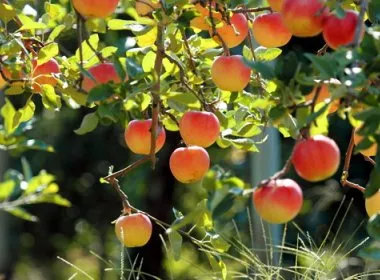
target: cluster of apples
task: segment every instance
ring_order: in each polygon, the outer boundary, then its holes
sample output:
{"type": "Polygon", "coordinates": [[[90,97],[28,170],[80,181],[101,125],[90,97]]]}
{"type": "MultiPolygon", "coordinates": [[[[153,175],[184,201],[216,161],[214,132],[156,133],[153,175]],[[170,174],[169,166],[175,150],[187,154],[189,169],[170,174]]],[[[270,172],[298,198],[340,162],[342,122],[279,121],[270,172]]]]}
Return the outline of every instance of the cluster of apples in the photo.
{"type": "MultiPolygon", "coordinates": [[[[328,137],[321,135],[317,135],[309,138],[298,141],[295,146],[291,158],[291,162],[297,174],[305,180],[312,182],[317,182],[327,179],[336,173],[340,163],[340,151],[335,141],[328,137]]],[[[253,202],[256,210],[260,217],[264,220],[271,223],[278,224],[286,223],[296,217],[302,208],[303,200],[303,195],[302,190],[298,184],[293,180],[289,179],[274,179],[267,182],[255,190],[253,194],[253,202]]]]}
{"type": "MultiPolygon", "coordinates": [[[[210,165],[210,158],[205,148],[209,147],[215,142],[219,135],[220,129],[219,119],[212,112],[190,111],[184,113],[179,122],[179,130],[186,147],[181,147],[174,150],[170,157],[169,164],[173,176],[179,181],[183,183],[192,183],[200,181],[209,169],[210,165]]],[[[137,154],[146,155],[150,154],[151,140],[151,133],[152,119],[146,120],[134,120],[129,123],[124,133],[126,144],[131,151],[137,154]]],[[[165,128],[159,127],[156,132],[156,136],[155,152],[158,152],[164,145],[166,137],[165,128]]]]}
{"type": "Polygon", "coordinates": [[[322,32],[324,40],[329,47],[335,49],[348,44],[352,42],[354,38],[357,25],[359,18],[357,12],[352,10],[345,11],[345,15],[341,18],[334,14],[329,12],[324,0],[268,0],[269,4],[275,13],[266,14],[256,17],[253,23],[253,34],[258,43],[266,47],[279,47],[284,45],[290,40],[292,35],[299,37],[314,37],[322,32]]]}

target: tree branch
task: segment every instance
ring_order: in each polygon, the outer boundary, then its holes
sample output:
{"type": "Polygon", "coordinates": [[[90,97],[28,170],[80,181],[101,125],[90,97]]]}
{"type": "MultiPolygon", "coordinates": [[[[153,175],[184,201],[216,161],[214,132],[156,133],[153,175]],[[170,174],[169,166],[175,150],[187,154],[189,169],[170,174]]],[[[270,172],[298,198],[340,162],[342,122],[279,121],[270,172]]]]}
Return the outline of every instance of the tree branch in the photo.
{"type": "Polygon", "coordinates": [[[267,6],[269,7],[265,7],[249,8],[242,8],[232,9],[231,12],[234,13],[254,13],[264,11],[272,11],[271,7],[267,6]]]}
{"type": "Polygon", "coordinates": [[[155,169],[156,159],[155,152],[156,154],[156,142],[157,136],[159,115],[160,109],[160,86],[161,84],[160,79],[162,70],[163,60],[165,54],[164,39],[164,26],[159,22],[157,29],[157,36],[155,44],[157,48],[154,70],[156,74],[157,78],[157,82],[155,84],[152,88],[152,124],[150,130],[151,134],[151,138],[150,157],[152,165],[152,169],[155,169]]]}
{"type": "Polygon", "coordinates": [[[354,146],[354,139],[355,129],[352,129],[351,137],[350,140],[349,145],[347,149],[343,170],[341,178],[341,183],[343,187],[347,186],[361,191],[362,192],[366,191],[365,190],[365,188],[359,185],[352,182],[348,181],[349,171],[350,163],[354,146]]]}

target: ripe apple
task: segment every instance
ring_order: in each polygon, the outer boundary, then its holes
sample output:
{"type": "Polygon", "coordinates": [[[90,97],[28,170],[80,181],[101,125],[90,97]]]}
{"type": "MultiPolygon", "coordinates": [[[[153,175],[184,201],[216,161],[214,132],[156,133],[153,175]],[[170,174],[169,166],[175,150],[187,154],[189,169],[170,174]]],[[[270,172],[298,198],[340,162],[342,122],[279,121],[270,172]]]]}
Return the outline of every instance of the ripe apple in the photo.
{"type": "Polygon", "coordinates": [[[72,0],[72,3],[74,7],[82,16],[92,18],[104,18],[110,15],[116,10],[119,0],[106,0],[108,1],[102,0],[72,0]]]}
{"type": "Polygon", "coordinates": [[[32,77],[33,81],[32,84],[32,88],[33,92],[38,92],[42,91],[40,86],[44,84],[48,84],[54,86],[57,84],[57,79],[51,74],[56,74],[60,73],[60,70],[59,65],[55,59],[50,59],[50,60],[43,64],[37,65],[37,60],[33,60],[32,63],[33,68],[32,73],[32,77]]]}
{"type": "Polygon", "coordinates": [[[334,175],[338,168],[340,163],[340,151],[334,140],[328,137],[321,135],[317,135],[300,141],[295,145],[292,156],[292,163],[298,175],[305,180],[312,182],[316,182],[324,180],[334,175]]]}
{"type": "MultiPolygon", "coordinates": [[[[116,84],[120,83],[122,82],[113,64],[108,62],[104,62],[106,63],[101,63],[92,67],[88,69],[88,71],[92,76],[95,80],[95,81],[89,77],[85,75],[84,75],[82,84],[82,88],[86,91],[89,92],[93,88],[98,85],[103,84],[105,84],[112,81],[116,84]]],[[[128,81],[128,77],[127,75],[124,81],[128,81]]]]}
{"type": "Polygon", "coordinates": [[[209,147],[215,142],[219,135],[220,130],[220,126],[218,118],[212,112],[189,111],[184,114],[179,123],[179,130],[182,138],[187,145],[194,145],[204,147],[209,147]]]}
{"type": "MultiPolygon", "coordinates": [[[[356,27],[359,19],[357,11],[348,10],[343,18],[338,18],[335,14],[330,14],[326,19],[323,28],[323,37],[325,41],[330,48],[335,49],[353,42],[355,34],[356,27]]],[[[363,31],[362,35],[364,35],[364,29],[363,27],[363,31]]],[[[364,27],[364,22],[362,26],[364,27]]]]}
{"type": "Polygon", "coordinates": [[[318,35],[322,31],[323,25],[325,19],[328,14],[328,9],[324,5],[324,1],[320,0],[284,0],[281,12],[285,23],[289,30],[294,36],[301,37],[310,37],[318,35]]]}
{"type": "MultiPolygon", "coordinates": [[[[231,16],[230,21],[231,25],[224,21],[222,26],[216,29],[216,30],[227,46],[228,48],[232,48],[237,46],[244,41],[248,34],[248,23],[246,17],[242,14],[236,13],[231,16]]],[[[214,40],[220,43],[220,39],[214,36],[214,40]]],[[[212,31],[210,29],[210,34],[212,31]]]]}
{"type": "Polygon", "coordinates": [[[300,212],[303,202],[303,194],[299,185],[294,181],[290,179],[278,179],[269,181],[267,184],[255,190],[253,194],[253,201],[256,211],[263,220],[275,224],[279,224],[286,223],[291,220],[300,212]]]}
{"type": "MultiPolygon", "coordinates": [[[[326,102],[326,103],[330,102],[331,97],[330,88],[328,88],[334,85],[338,85],[341,83],[337,80],[332,79],[329,81],[327,81],[322,84],[318,97],[316,101],[316,105],[322,102],[326,102]]],[[[329,109],[329,113],[333,113],[337,111],[339,109],[340,105],[340,99],[336,99],[332,101],[329,109]]],[[[312,101],[316,93],[317,87],[317,86],[313,88],[313,89],[309,94],[305,96],[306,101],[312,101]]]]}
{"type": "Polygon", "coordinates": [[[230,91],[240,91],[244,89],[248,84],[250,80],[251,70],[249,67],[244,64],[242,55],[233,55],[231,56],[221,56],[215,59],[212,65],[211,70],[211,77],[213,81],[217,87],[223,90],[230,91]]]}
{"type": "Polygon", "coordinates": [[[368,198],[365,199],[365,205],[366,211],[369,217],[373,216],[374,214],[379,213],[380,215],[380,190],[372,196],[368,198]]]}
{"type": "Polygon", "coordinates": [[[185,147],[177,148],[172,154],[169,161],[169,165],[172,173],[175,178],[179,181],[183,183],[194,183],[200,181],[209,169],[210,165],[210,160],[209,156],[207,152],[204,148],[196,146],[185,147]]]}
{"type": "Polygon", "coordinates": [[[155,1],[147,0],[136,0],[135,8],[139,16],[145,16],[151,13],[155,10],[159,8],[160,8],[160,6],[159,2],[155,1]]]}
{"type": "MultiPolygon", "coordinates": [[[[368,148],[364,150],[361,150],[360,153],[364,155],[369,157],[371,156],[375,156],[377,152],[377,144],[375,143],[368,148]]],[[[364,137],[364,136],[358,134],[358,132],[359,128],[356,128],[354,134],[354,141],[355,145],[357,145],[361,142],[364,137]]]]}
{"type": "Polygon", "coordinates": [[[145,245],[149,241],[152,234],[152,224],[148,216],[144,214],[140,213],[137,213],[119,217],[116,221],[115,226],[115,232],[118,239],[122,243],[127,247],[140,247],[145,245]]]}
{"type": "Polygon", "coordinates": [[[280,12],[282,9],[282,7],[284,0],[267,0],[268,4],[269,4],[273,11],[278,12],[280,12]]]}
{"type": "MultiPolygon", "coordinates": [[[[211,28],[211,26],[209,23],[209,15],[208,2],[205,8],[200,3],[196,3],[195,6],[196,11],[201,15],[194,18],[190,21],[190,26],[203,30],[207,30],[208,32],[211,28]]],[[[216,3],[212,2],[213,9],[212,14],[215,23],[218,23],[221,19],[222,21],[222,14],[219,12],[215,11],[216,3]]]]}
{"type": "Polygon", "coordinates": [[[254,38],[258,44],[267,48],[281,47],[287,44],[291,40],[292,35],[284,24],[282,17],[279,13],[272,13],[268,14],[263,14],[256,17],[253,22],[252,27],[253,34],[254,38]]]}
{"type": "MultiPolygon", "coordinates": [[[[132,120],[128,125],[125,131],[124,136],[126,144],[131,151],[137,154],[149,155],[150,151],[151,143],[151,133],[150,131],[152,123],[151,118],[146,120],[132,120]]],[[[156,153],[162,148],[166,139],[166,135],[165,130],[162,126],[157,133],[156,143],[155,150],[156,153]]]]}

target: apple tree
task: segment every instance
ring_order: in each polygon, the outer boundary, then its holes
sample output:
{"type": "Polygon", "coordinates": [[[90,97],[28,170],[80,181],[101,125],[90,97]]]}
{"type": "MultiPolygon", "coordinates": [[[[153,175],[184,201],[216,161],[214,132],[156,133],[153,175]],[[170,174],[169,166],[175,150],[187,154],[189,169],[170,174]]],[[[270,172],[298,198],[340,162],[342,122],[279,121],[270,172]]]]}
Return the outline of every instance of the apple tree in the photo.
{"type": "MultiPolygon", "coordinates": [[[[130,151],[142,157],[117,171],[110,167],[100,181],[109,184],[120,197],[122,213],[115,223],[116,236],[127,248],[146,245],[152,233],[152,221],[165,228],[174,255],[179,259],[182,238],[186,237],[204,250],[211,248],[222,255],[230,247],[218,233],[222,225],[252,202],[261,218],[269,223],[284,224],[297,217],[303,203],[302,187],[294,180],[287,178],[288,169],[294,168],[299,177],[311,182],[323,181],[334,175],[343,162],[341,185],[362,191],[369,219],[368,233],[374,240],[364,255],[374,257],[380,249],[375,247],[380,238],[380,151],[376,148],[380,140],[380,55],[380,7],[375,0],[345,1],[291,0],[245,1],[223,0],[134,0],[79,0],[41,1],[38,12],[23,1],[1,1],[0,6],[0,85],[3,89],[4,103],[1,108],[0,148],[18,155],[29,149],[48,151],[54,149],[41,139],[28,139],[24,134],[44,110],[60,111],[63,106],[75,110],[85,107],[88,112],[75,132],[78,136],[92,132],[100,126],[116,126],[123,130],[126,145],[130,151]],[[166,131],[178,132],[183,141],[172,151],[168,164],[174,177],[182,184],[201,182],[207,193],[187,214],[174,209],[176,220],[162,221],[136,207],[119,185],[119,179],[148,161],[154,170],[167,136],[166,131]],[[283,137],[295,139],[293,151],[283,168],[256,186],[252,186],[213,165],[207,150],[212,145],[222,149],[232,148],[248,152],[259,152],[263,140],[254,137],[264,133],[269,126],[277,129],[283,137]],[[346,154],[342,154],[334,140],[329,137],[329,118],[334,114],[351,124],[352,134],[346,154]],[[359,153],[374,166],[367,185],[362,186],[350,181],[349,170],[352,153],[359,153]],[[287,44],[294,38],[303,38],[306,42],[321,34],[325,43],[317,52],[286,50],[287,44]],[[71,53],[60,42],[60,36],[73,33],[79,43],[71,53]],[[112,32],[124,32],[130,36],[125,41],[126,51],[121,51],[120,42],[112,43],[112,32]],[[201,241],[184,229],[193,224],[207,237],[201,241]]],[[[23,160],[23,173],[12,170],[5,175],[0,187],[0,208],[30,220],[36,219],[20,208],[22,204],[48,202],[69,206],[69,202],[60,196],[53,176],[44,172],[34,177],[30,174],[28,163],[23,160]],[[8,200],[16,185],[21,190],[13,202],[8,200]]],[[[220,256],[206,251],[213,268],[219,270],[223,279],[227,279],[224,264],[220,256]]]]}

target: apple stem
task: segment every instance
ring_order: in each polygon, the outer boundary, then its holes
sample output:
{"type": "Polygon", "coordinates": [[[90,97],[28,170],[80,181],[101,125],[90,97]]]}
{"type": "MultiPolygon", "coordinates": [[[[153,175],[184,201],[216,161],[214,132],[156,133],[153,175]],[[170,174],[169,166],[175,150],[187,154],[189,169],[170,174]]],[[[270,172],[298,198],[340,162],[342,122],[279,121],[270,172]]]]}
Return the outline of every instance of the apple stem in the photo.
{"type": "Polygon", "coordinates": [[[328,48],[329,48],[327,44],[323,44],[325,45],[320,49],[317,51],[317,56],[322,56],[327,52],[328,48]]]}
{"type": "Polygon", "coordinates": [[[225,55],[228,56],[230,55],[230,51],[225,42],[221,36],[216,30],[216,28],[214,18],[212,12],[212,0],[208,0],[208,2],[209,16],[212,28],[212,37],[216,36],[218,38],[222,45],[224,52],[225,55]]]}
{"type": "Polygon", "coordinates": [[[352,130],[350,141],[347,149],[342,175],[340,180],[343,187],[347,186],[361,191],[362,192],[366,191],[365,190],[365,188],[359,185],[352,182],[348,181],[349,171],[350,163],[353,151],[354,145],[354,139],[355,129],[352,130]]]}

